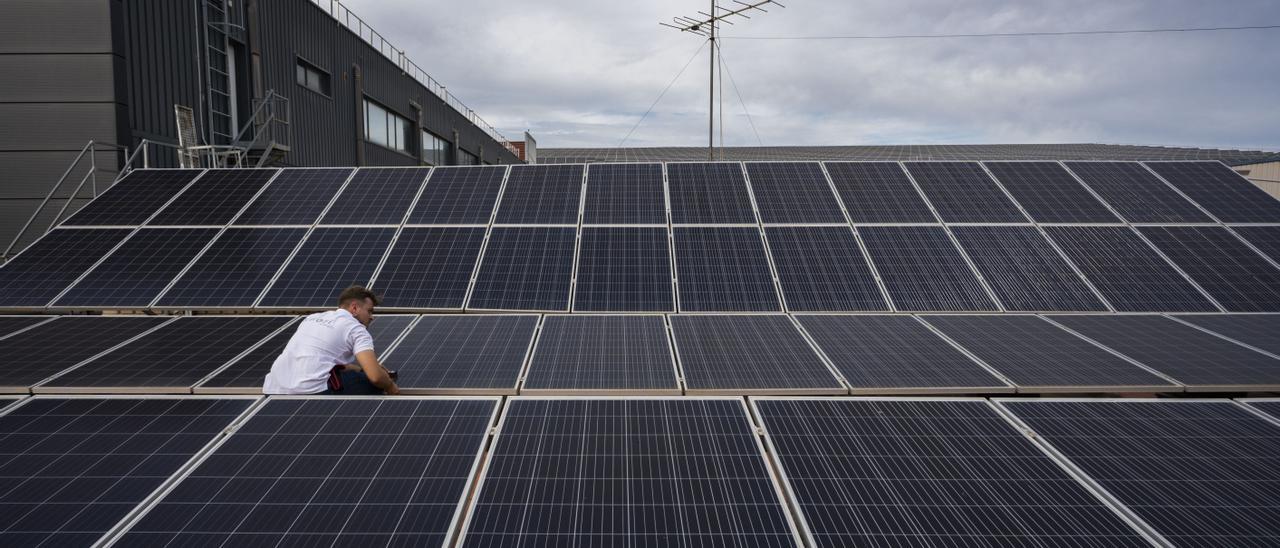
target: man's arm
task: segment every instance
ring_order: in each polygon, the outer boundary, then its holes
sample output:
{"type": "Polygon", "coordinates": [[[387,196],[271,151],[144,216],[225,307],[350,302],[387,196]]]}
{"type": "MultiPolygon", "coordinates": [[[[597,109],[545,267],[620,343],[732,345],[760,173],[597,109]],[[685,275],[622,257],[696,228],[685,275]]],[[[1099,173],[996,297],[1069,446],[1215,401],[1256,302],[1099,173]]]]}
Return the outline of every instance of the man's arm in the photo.
{"type": "Polygon", "coordinates": [[[372,385],[384,390],[388,395],[394,395],[399,394],[399,388],[377,359],[373,350],[364,350],[355,355],[358,364],[372,385]]]}

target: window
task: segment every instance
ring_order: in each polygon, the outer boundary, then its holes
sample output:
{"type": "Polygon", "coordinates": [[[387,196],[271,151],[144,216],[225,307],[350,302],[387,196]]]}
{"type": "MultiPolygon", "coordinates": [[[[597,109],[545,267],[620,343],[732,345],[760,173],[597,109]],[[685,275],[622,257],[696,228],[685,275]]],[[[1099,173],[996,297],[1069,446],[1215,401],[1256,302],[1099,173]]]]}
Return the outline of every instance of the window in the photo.
{"type": "Polygon", "coordinates": [[[421,131],[422,155],[422,160],[434,166],[439,166],[448,165],[450,143],[439,137],[425,130],[421,131]]]}
{"type": "Polygon", "coordinates": [[[331,96],[331,81],[329,73],[299,58],[297,59],[296,76],[298,85],[326,96],[331,96]]]}
{"type": "Polygon", "coordinates": [[[475,155],[465,150],[459,149],[458,165],[480,165],[479,158],[475,155]]]}
{"type": "Polygon", "coordinates": [[[406,119],[365,98],[365,137],[367,141],[392,149],[409,153],[412,134],[412,124],[406,119]]]}

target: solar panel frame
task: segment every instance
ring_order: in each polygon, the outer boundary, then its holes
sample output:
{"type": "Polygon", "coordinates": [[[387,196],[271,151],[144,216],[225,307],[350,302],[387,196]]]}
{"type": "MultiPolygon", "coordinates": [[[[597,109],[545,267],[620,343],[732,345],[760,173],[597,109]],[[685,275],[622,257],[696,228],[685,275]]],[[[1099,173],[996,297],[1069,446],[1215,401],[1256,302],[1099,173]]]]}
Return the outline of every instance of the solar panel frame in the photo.
{"type": "Polygon", "coordinates": [[[433,169],[406,220],[406,224],[415,225],[487,225],[495,214],[508,173],[508,166],[444,166],[433,169]]]}
{"type": "Polygon", "coordinates": [[[221,228],[159,228],[145,227],[136,230],[50,303],[49,308],[68,310],[101,308],[124,309],[145,309],[171,285],[203,251],[209,247],[221,232],[221,228]]]}
{"type": "Polygon", "coordinates": [[[254,308],[273,310],[309,309],[328,307],[340,290],[354,283],[365,285],[374,277],[394,242],[398,229],[393,227],[326,226],[313,228],[301,242],[254,304],[254,308]],[[325,267],[336,266],[341,268],[320,272],[312,267],[316,261],[322,261],[325,267]],[[276,294],[285,291],[306,291],[309,287],[310,295],[276,294]],[[336,243],[345,246],[355,243],[354,253],[350,247],[335,248],[331,245],[336,243]],[[330,265],[330,259],[349,261],[345,264],[330,265]],[[334,275],[345,276],[346,280],[336,280],[334,275]],[[322,280],[329,287],[316,287],[322,280]],[[325,277],[313,276],[307,279],[303,276],[320,274],[325,277]],[[356,235],[364,236],[362,240],[353,240],[356,235]]]}
{"type": "MultiPolygon", "coordinates": [[[[455,543],[459,547],[474,546],[468,543],[468,536],[475,536],[471,531],[472,523],[476,518],[486,485],[490,485],[490,475],[496,469],[493,462],[500,449],[505,449],[506,440],[502,438],[503,432],[516,432],[516,426],[507,424],[509,419],[514,422],[512,409],[523,405],[527,402],[556,401],[574,402],[579,401],[616,401],[631,402],[664,401],[685,405],[694,405],[698,402],[738,402],[733,407],[740,406],[747,427],[751,426],[749,410],[744,399],[708,396],[681,397],[657,396],[639,396],[624,398],[615,398],[600,396],[516,396],[508,399],[507,408],[499,419],[496,436],[491,449],[485,457],[477,485],[467,506],[466,517],[461,527],[461,532],[455,543]]],[[[778,524],[789,528],[790,546],[803,546],[800,530],[791,513],[784,506],[781,513],[784,521],[778,524]]],[[[780,506],[785,505],[786,497],[782,487],[774,476],[766,471],[766,476],[776,501],[780,506]]],[[[768,468],[769,462],[759,435],[750,434],[754,442],[754,453],[764,459],[763,464],[768,468]]],[[[655,538],[655,542],[670,542],[670,534],[655,533],[647,535],[655,538]]],[[[677,439],[677,433],[669,436],[672,441],[677,439]]],[[[481,545],[487,546],[496,543],[490,542],[481,545]]],[[[646,539],[640,538],[641,543],[646,539]]]]}
{"type": "Polygon", "coordinates": [[[209,170],[166,205],[147,221],[147,226],[225,226],[234,220],[269,187],[282,171],[278,168],[245,168],[241,169],[221,169],[209,170]]]}
{"type": "Polygon", "coordinates": [[[376,226],[401,225],[420,195],[433,168],[429,167],[360,167],[350,178],[330,203],[316,224],[320,226],[376,226]]]}
{"type": "Polygon", "coordinates": [[[581,217],[583,190],[587,176],[585,164],[548,164],[544,165],[521,164],[510,167],[494,219],[494,225],[577,225],[581,217]]]}
{"type": "Polygon", "coordinates": [[[620,395],[681,395],[680,377],[665,315],[594,314],[586,315],[570,315],[545,315],[538,330],[520,386],[520,394],[537,395],[615,394],[620,395]],[[627,375],[632,356],[639,359],[642,367],[654,375],[653,381],[659,381],[657,372],[665,367],[670,375],[670,386],[664,387],[655,382],[645,385],[619,386],[602,386],[607,383],[591,384],[587,378],[581,383],[561,383],[556,380],[577,375],[590,375],[605,368],[627,375]],[[549,344],[567,344],[579,353],[569,357],[574,363],[566,365],[550,353],[549,344]],[[584,364],[583,356],[589,352],[597,356],[596,369],[584,364]],[[660,349],[651,347],[652,340],[644,340],[655,336],[661,339],[660,349]],[[573,333],[575,323],[598,324],[594,326],[576,326],[581,333],[573,333]],[[622,337],[606,337],[612,330],[623,333],[622,337]],[[656,327],[659,331],[655,333],[643,333],[656,327]],[[599,329],[592,338],[591,327],[599,329]],[[636,323],[656,323],[656,325],[636,325],[636,323]],[[658,363],[665,349],[665,359],[658,363]],[[634,340],[640,345],[631,345],[634,340]]]}
{"type": "Polygon", "coordinates": [[[0,382],[0,394],[10,393],[29,394],[32,386],[46,382],[129,343],[177,319],[151,316],[110,317],[98,316],[65,316],[25,331],[25,337],[0,339],[0,348],[14,356],[35,356],[25,362],[22,368],[12,371],[0,382]],[[107,326],[113,331],[80,329],[75,323],[90,324],[98,323],[115,324],[107,326]],[[120,329],[126,323],[138,324],[130,329],[120,329]]]}
{"type": "Polygon", "coordinates": [[[1048,161],[1009,161],[993,162],[989,161],[981,163],[995,179],[1033,221],[1040,223],[1118,223],[1122,221],[1086,187],[1058,162],[1048,161]]]}
{"type": "MultiPolygon", "coordinates": [[[[186,481],[200,471],[201,466],[213,460],[220,449],[231,443],[235,433],[216,440],[204,451],[151,497],[104,539],[109,540],[108,544],[129,544],[128,536],[148,515],[158,507],[186,481]]],[[[464,509],[468,507],[468,496],[473,490],[470,480],[475,477],[484,458],[486,442],[489,433],[480,434],[475,455],[464,478],[468,480],[462,489],[447,527],[443,528],[442,546],[451,546],[459,530],[459,523],[464,509]]],[[[236,432],[243,431],[257,416],[268,417],[268,405],[277,402],[282,406],[295,401],[313,401],[329,403],[358,403],[376,400],[381,398],[366,396],[300,396],[292,395],[264,398],[248,413],[235,422],[240,426],[236,432]]],[[[491,427],[498,421],[501,400],[497,398],[478,396],[463,397],[402,395],[392,399],[382,400],[389,402],[431,402],[490,403],[492,409],[485,424],[491,427]]],[[[426,475],[426,469],[418,477],[419,482],[439,478],[426,475]]],[[[424,533],[405,533],[404,536],[424,536],[424,533]]],[[[405,506],[407,511],[412,502],[393,504],[405,506]]],[[[280,538],[282,542],[288,539],[287,533],[280,538]]],[[[410,539],[412,545],[423,540],[410,539]]],[[[374,414],[370,412],[368,420],[372,420],[374,414]]],[[[347,517],[347,524],[355,517],[347,517]]],[[[439,441],[433,451],[439,450],[439,441]]],[[[388,452],[385,456],[389,458],[393,455],[388,452]]],[[[324,434],[312,434],[313,438],[324,434]]],[[[352,434],[353,440],[360,434],[352,434]]],[[[414,496],[419,491],[415,486],[414,496]]],[[[351,535],[361,535],[359,531],[351,535]]],[[[331,475],[325,479],[334,479],[331,475]]],[[[333,543],[340,539],[335,537],[333,543]]]]}
{"type": "Polygon", "coordinates": [[[1147,161],[1142,164],[1221,223],[1280,223],[1280,201],[1219,161],[1147,161]]]}
{"type": "Polygon", "coordinates": [[[1215,334],[1252,348],[1280,356],[1280,315],[1270,314],[1221,314],[1219,315],[1190,315],[1168,316],[1172,319],[1215,334]]]}
{"type": "Polygon", "coordinates": [[[941,221],[908,174],[901,162],[823,162],[823,166],[849,217],[854,224],[927,223],[937,223],[941,221]],[[856,174],[854,169],[865,169],[867,170],[856,174]],[[870,173],[872,167],[879,173],[870,173]]]}
{"type": "Polygon", "coordinates": [[[849,387],[789,315],[775,314],[703,314],[669,316],[672,343],[687,395],[848,395],[849,387]],[[716,335],[736,336],[734,340],[727,342],[711,336],[704,330],[709,328],[716,331],[716,335]],[[737,330],[752,322],[753,336],[744,336],[737,330]],[[716,377],[725,373],[733,373],[730,379],[716,377]]]}
{"type": "Polygon", "coordinates": [[[949,227],[952,234],[988,286],[996,295],[1006,311],[1109,311],[1110,307],[1078,270],[1038,228],[1025,226],[968,225],[949,227]]]}
{"type": "Polygon", "coordinates": [[[1229,229],[1243,239],[1258,252],[1275,262],[1280,264],[1280,224],[1270,226],[1236,226],[1229,229]]]}
{"type": "Polygon", "coordinates": [[[208,171],[201,169],[156,168],[152,169],[135,170],[61,223],[62,227],[97,227],[124,226],[135,227],[145,223],[208,171]],[[149,185],[161,187],[159,193],[154,189],[143,189],[141,198],[131,187],[136,185],[149,185]]]}
{"type": "Polygon", "coordinates": [[[665,165],[671,223],[682,225],[758,224],[759,220],[756,214],[743,166],[740,162],[669,162],[665,165]]]}
{"type": "Polygon", "coordinates": [[[766,224],[827,223],[846,224],[847,220],[821,164],[817,162],[744,162],[748,186],[761,221],[766,224]]]}
{"type": "Polygon", "coordinates": [[[310,232],[306,227],[229,227],[219,234],[152,302],[148,308],[160,310],[243,310],[251,308],[310,232]],[[263,236],[256,239],[247,238],[252,235],[263,236]]]}
{"type": "Polygon", "coordinates": [[[1234,400],[1256,414],[1265,418],[1280,426],[1280,398],[1272,397],[1266,397],[1262,398],[1238,398],[1234,400]]]}
{"type": "Polygon", "coordinates": [[[675,312],[676,305],[674,268],[672,262],[671,236],[667,227],[638,225],[624,226],[584,226],[580,229],[575,264],[572,310],[576,312],[675,312]]]}
{"type": "Polygon", "coordinates": [[[891,307],[878,280],[878,275],[863,251],[858,236],[847,224],[835,226],[766,226],[764,232],[771,260],[776,272],[782,295],[789,311],[889,311],[891,307]]]}
{"type": "Polygon", "coordinates": [[[577,248],[577,228],[566,226],[494,226],[487,238],[464,309],[491,312],[569,312],[573,295],[573,277],[577,248]],[[534,286],[532,290],[506,291],[501,287],[505,282],[501,278],[509,274],[522,277],[518,282],[521,287],[534,286]],[[525,276],[534,276],[532,282],[525,276]],[[536,264],[538,268],[528,268],[536,264]]]}
{"type": "Polygon", "coordinates": [[[587,165],[587,178],[583,203],[582,221],[584,225],[664,225],[668,223],[665,171],[662,163],[597,163],[587,165]]]}
{"type": "Polygon", "coordinates": [[[943,221],[949,223],[1012,223],[1023,224],[1031,222],[1018,205],[989,173],[977,162],[945,162],[903,162],[910,177],[923,194],[927,202],[943,221]]]}
{"type": "Polygon", "coordinates": [[[1225,228],[1193,226],[1145,226],[1137,228],[1139,233],[1228,312],[1280,312],[1280,268],[1225,228]]]}
{"type": "Polygon", "coordinates": [[[317,223],[355,174],[357,168],[345,167],[310,167],[306,168],[286,168],[231,222],[229,226],[311,226],[317,223]]]}
{"type": "Polygon", "coordinates": [[[928,312],[957,311],[1001,311],[1001,306],[986,283],[974,269],[971,261],[945,227],[933,225],[919,226],[859,226],[859,235],[866,246],[869,260],[875,267],[883,283],[886,294],[898,311],[928,312]],[[908,237],[910,246],[903,246],[899,238],[908,237]],[[937,299],[941,295],[945,296],[945,300],[937,299]]]}
{"type": "Polygon", "coordinates": [[[55,320],[58,316],[15,315],[14,315],[0,315],[0,341],[14,336],[45,323],[55,320]]]}
{"type": "Polygon", "coordinates": [[[1082,182],[1091,189],[1122,218],[1131,223],[1187,223],[1214,222],[1205,212],[1138,162],[1096,161],[1065,161],[1061,163],[1082,182]]]}
{"type": "Polygon", "coordinates": [[[406,227],[399,231],[369,286],[383,298],[381,310],[438,311],[462,311],[481,256],[487,231],[485,227],[406,227]]]}
{"type": "Polygon", "coordinates": [[[18,310],[39,310],[44,308],[78,281],[87,271],[95,266],[122,244],[134,231],[129,228],[83,229],[79,228],[57,228],[48,233],[7,261],[0,270],[0,308],[18,310]],[[80,253],[87,249],[96,251],[88,255],[80,253]],[[89,243],[84,243],[85,238],[91,239],[89,243]]]}
{"type": "Polygon", "coordinates": [[[680,312],[778,312],[784,310],[784,303],[777,287],[768,251],[758,226],[698,226],[694,227],[673,227],[672,234],[677,303],[680,312]],[[750,273],[745,267],[754,268],[750,273]]]}
{"type": "Polygon", "coordinates": [[[407,394],[497,395],[514,395],[518,393],[520,381],[524,376],[543,316],[528,314],[466,314],[450,316],[424,315],[403,334],[396,345],[383,360],[384,365],[403,374],[399,379],[401,392],[407,394]],[[430,364],[423,366],[407,364],[403,361],[416,359],[415,344],[427,346],[432,340],[426,336],[440,335],[446,339],[444,343],[432,346],[431,352],[442,352],[446,368],[424,380],[417,369],[435,367],[430,364]],[[502,348],[497,356],[486,352],[488,343],[495,334],[507,336],[505,343],[509,348],[502,348]],[[463,353],[478,348],[468,343],[475,334],[486,337],[476,356],[468,356],[463,353]],[[460,382],[449,382],[452,371],[467,369],[467,377],[460,382]],[[477,380],[484,382],[472,382],[472,373],[476,372],[476,361],[488,367],[477,380]],[[413,342],[421,329],[425,335],[421,343],[413,342]],[[462,330],[466,337],[455,337],[458,329],[462,330]],[[442,328],[443,332],[438,334],[430,331],[442,328]]]}

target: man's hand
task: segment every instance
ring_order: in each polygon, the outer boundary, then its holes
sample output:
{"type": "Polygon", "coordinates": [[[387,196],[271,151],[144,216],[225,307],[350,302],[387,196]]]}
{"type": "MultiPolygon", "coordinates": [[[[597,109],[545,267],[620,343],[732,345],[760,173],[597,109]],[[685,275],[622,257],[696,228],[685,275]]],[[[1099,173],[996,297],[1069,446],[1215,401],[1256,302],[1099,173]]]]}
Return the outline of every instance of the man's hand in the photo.
{"type": "Polygon", "coordinates": [[[383,390],[388,394],[393,395],[399,394],[399,390],[394,381],[376,358],[375,353],[371,350],[365,350],[356,355],[359,366],[369,380],[371,384],[383,390]]]}
{"type": "Polygon", "coordinates": [[[400,391],[397,385],[393,382],[390,386],[384,389],[385,394],[390,395],[400,395],[400,391]]]}

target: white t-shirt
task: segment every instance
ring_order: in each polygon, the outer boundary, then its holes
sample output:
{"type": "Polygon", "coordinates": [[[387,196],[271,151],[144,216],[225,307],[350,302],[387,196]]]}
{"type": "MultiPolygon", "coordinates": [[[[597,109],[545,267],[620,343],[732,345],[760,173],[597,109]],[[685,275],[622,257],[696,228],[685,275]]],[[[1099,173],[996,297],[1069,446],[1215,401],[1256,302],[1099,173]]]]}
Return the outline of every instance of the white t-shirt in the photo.
{"type": "Polygon", "coordinates": [[[328,390],[327,379],[334,365],[355,363],[355,355],[366,350],[373,350],[373,340],[367,329],[347,311],[339,309],[310,315],[303,319],[282,353],[276,359],[263,384],[263,394],[315,394],[328,390]]]}

